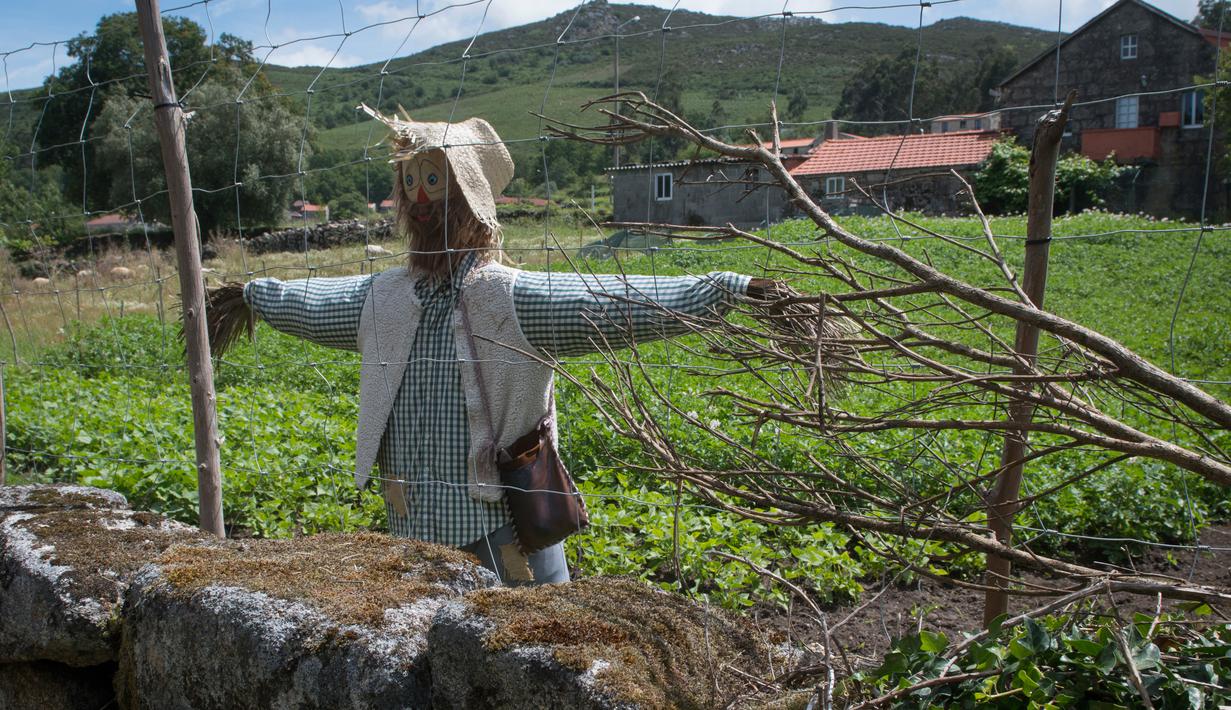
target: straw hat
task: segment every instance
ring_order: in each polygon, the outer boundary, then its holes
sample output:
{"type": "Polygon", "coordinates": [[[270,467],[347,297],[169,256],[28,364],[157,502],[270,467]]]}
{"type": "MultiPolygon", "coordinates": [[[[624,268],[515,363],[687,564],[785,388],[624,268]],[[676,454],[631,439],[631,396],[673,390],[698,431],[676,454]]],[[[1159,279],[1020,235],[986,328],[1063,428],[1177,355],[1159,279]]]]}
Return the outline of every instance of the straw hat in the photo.
{"type": "Polygon", "coordinates": [[[363,103],[359,108],[391,129],[389,140],[395,150],[390,163],[408,160],[415,154],[435,149],[444,149],[451,173],[476,218],[494,230],[499,227],[496,215],[495,200],[507,186],[513,177],[514,165],[508,151],[493,127],[484,119],[472,118],[456,123],[412,121],[402,110],[405,120],[387,116],[363,103]]]}

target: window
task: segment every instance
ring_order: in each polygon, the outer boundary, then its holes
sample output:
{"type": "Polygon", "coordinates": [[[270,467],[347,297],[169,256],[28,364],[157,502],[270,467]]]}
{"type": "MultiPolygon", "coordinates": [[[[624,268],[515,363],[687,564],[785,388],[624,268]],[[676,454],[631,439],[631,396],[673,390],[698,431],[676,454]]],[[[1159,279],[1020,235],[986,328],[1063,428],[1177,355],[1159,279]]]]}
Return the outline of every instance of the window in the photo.
{"type": "Polygon", "coordinates": [[[845,191],[845,178],[840,176],[832,176],[825,179],[825,198],[840,198],[845,191]]]}
{"type": "Polygon", "coordinates": [[[655,175],[655,199],[661,201],[667,201],[672,199],[672,173],[660,173],[655,175]]]}
{"type": "Polygon", "coordinates": [[[1181,123],[1182,127],[1189,128],[1202,126],[1204,122],[1204,90],[1197,90],[1183,94],[1182,98],[1181,117],[1182,115],[1181,123]]]}
{"type": "Polygon", "coordinates": [[[1120,41],[1120,56],[1122,60],[1136,59],[1138,56],[1138,38],[1137,34],[1126,34],[1121,36],[1120,41]]]}
{"type": "Polygon", "coordinates": [[[1134,96],[1118,98],[1116,103],[1115,128],[1138,128],[1138,97],[1134,96]]]}

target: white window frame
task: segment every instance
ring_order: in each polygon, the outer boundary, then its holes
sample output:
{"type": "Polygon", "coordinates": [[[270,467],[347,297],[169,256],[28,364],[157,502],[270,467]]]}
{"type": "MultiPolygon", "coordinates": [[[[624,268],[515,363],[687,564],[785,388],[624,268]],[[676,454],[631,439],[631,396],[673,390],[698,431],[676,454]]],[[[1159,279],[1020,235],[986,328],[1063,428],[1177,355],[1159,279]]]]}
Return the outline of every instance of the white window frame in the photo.
{"type": "Polygon", "coordinates": [[[846,190],[845,185],[845,176],[829,176],[825,178],[825,191],[824,195],[826,199],[837,199],[843,196],[846,190]]]}
{"type": "Polygon", "coordinates": [[[670,201],[673,197],[673,174],[669,172],[665,173],[656,173],[654,184],[656,201],[670,201]]]}
{"type": "Polygon", "coordinates": [[[1119,97],[1115,105],[1115,128],[1120,129],[1131,129],[1139,127],[1139,97],[1135,96],[1119,97]]]}
{"type": "Polygon", "coordinates": [[[1204,126],[1204,120],[1203,91],[1199,89],[1182,94],[1181,109],[1181,128],[1199,128],[1204,126]],[[1190,117],[1199,119],[1191,122],[1190,117]]]}
{"type": "Polygon", "coordinates": [[[1132,60],[1138,58],[1138,35],[1135,33],[1121,35],[1120,40],[1120,56],[1121,60],[1132,60]]]}

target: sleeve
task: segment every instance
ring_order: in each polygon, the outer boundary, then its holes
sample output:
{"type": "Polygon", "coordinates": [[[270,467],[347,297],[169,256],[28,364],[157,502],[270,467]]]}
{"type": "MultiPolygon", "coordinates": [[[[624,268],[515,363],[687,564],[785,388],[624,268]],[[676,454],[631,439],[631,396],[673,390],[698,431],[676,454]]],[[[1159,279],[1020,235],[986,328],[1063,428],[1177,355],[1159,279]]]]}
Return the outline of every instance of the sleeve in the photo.
{"type": "Polygon", "coordinates": [[[561,357],[595,352],[605,347],[619,347],[676,336],[689,332],[697,324],[680,322],[679,315],[695,318],[721,316],[746,291],[750,277],[728,272],[714,272],[701,276],[671,277],[602,275],[595,276],[572,273],[521,272],[514,284],[514,303],[521,328],[530,343],[550,356],[561,357]]]}
{"type": "Polygon", "coordinates": [[[371,284],[372,275],[336,278],[312,278],[289,281],[267,278],[253,280],[244,286],[244,300],[257,315],[277,330],[324,346],[357,351],[360,315],[371,284]]]}

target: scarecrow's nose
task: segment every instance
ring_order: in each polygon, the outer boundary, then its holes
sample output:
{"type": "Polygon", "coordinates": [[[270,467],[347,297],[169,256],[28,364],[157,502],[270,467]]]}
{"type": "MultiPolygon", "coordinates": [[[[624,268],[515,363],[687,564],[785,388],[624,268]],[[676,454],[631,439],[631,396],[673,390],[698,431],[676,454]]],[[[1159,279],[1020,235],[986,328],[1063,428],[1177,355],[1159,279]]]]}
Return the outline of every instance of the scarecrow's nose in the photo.
{"type": "Polygon", "coordinates": [[[417,198],[416,202],[420,204],[429,203],[430,199],[422,186],[420,186],[418,190],[417,198]]]}

